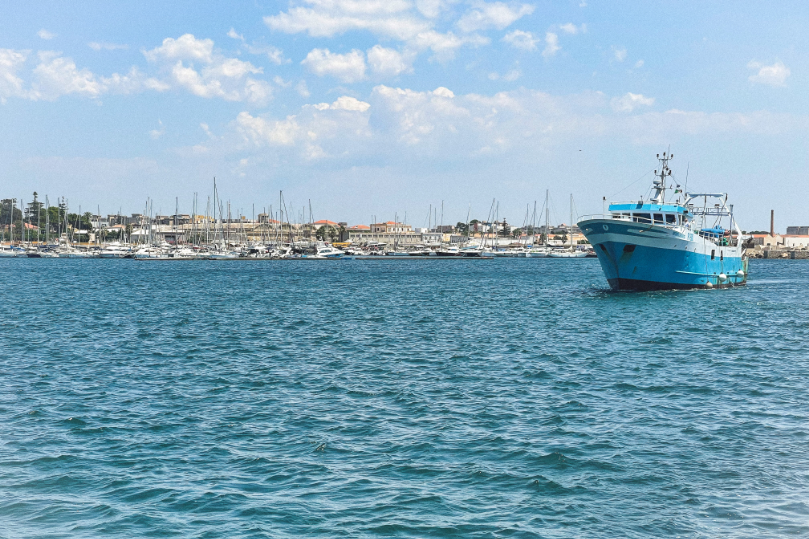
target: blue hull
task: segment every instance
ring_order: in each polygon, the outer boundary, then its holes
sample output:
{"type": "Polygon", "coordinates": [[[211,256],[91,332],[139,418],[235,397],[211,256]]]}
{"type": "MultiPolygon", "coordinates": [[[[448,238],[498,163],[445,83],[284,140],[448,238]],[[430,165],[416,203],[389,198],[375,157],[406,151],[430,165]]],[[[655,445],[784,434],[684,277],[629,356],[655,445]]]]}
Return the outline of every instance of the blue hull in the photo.
{"type": "Polygon", "coordinates": [[[704,288],[721,288],[745,284],[747,275],[746,261],[738,255],[739,251],[731,247],[712,245],[707,255],[702,252],[704,245],[686,239],[683,235],[662,229],[652,230],[650,226],[642,233],[637,233],[638,225],[601,221],[591,221],[585,225],[592,233],[586,234],[593,246],[610,287],[614,290],[631,290],[635,291],[704,288]],[[609,234],[603,231],[602,222],[609,226],[609,234]],[[714,250],[714,257],[709,253],[714,250]]]}

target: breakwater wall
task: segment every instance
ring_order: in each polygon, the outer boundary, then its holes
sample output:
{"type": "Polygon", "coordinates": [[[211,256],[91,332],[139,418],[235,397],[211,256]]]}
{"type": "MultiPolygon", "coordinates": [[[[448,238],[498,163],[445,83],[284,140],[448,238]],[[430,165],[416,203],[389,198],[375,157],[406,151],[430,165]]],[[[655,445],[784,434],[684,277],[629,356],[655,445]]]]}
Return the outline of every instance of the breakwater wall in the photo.
{"type": "Polygon", "coordinates": [[[751,258],[768,259],[809,259],[809,251],[801,249],[768,249],[766,250],[754,250],[748,251],[748,256],[751,258]]]}

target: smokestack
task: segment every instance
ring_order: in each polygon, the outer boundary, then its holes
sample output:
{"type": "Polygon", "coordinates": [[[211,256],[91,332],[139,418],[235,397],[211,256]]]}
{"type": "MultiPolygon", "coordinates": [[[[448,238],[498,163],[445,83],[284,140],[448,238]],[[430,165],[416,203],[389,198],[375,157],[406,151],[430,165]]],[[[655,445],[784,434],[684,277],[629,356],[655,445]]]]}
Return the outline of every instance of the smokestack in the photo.
{"type": "Polygon", "coordinates": [[[774,210],[771,210],[770,230],[770,236],[773,237],[774,237],[774,210]]]}

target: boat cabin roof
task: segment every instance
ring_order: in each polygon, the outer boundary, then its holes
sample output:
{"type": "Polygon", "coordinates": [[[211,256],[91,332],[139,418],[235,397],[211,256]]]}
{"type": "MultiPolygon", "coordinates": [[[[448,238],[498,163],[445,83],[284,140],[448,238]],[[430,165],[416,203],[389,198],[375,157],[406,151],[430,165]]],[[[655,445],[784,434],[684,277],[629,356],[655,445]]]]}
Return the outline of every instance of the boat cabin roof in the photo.
{"type": "Polygon", "coordinates": [[[610,204],[609,211],[633,211],[656,212],[687,213],[687,209],[682,206],[670,204],[628,203],[619,203],[615,204],[610,204]]]}

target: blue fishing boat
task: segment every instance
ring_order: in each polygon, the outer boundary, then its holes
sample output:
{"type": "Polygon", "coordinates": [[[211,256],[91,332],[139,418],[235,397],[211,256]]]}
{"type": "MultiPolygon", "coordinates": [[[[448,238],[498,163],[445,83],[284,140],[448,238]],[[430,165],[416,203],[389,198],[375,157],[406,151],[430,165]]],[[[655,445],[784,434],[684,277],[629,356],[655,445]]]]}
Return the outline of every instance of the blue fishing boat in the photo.
{"type": "Polygon", "coordinates": [[[652,290],[706,288],[722,288],[746,284],[748,272],[748,261],[744,251],[744,238],[734,218],[732,205],[727,205],[727,193],[684,193],[680,186],[672,182],[669,161],[674,157],[665,153],[658,155],[660,169],[655,171],[651,199],[625,203],[613,203],[609,205],[609,213],[597,216],[586,216],[579,221],[578,226],[593,247],[610,286],[614,290],[652,290]],[[666,201],[667,191],[673,191],[673,200],[666,201]]]}

